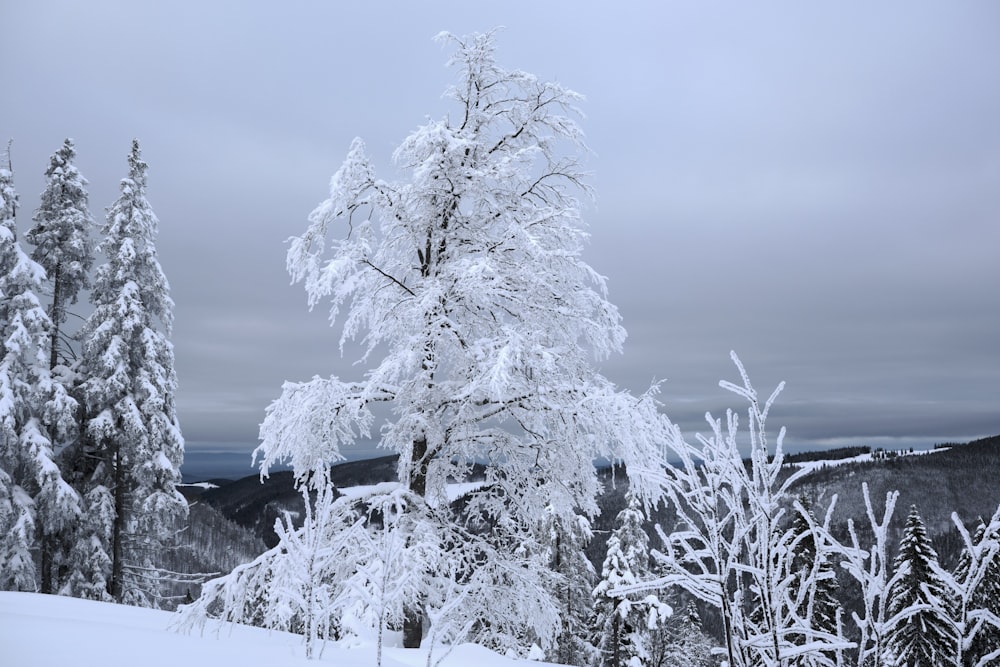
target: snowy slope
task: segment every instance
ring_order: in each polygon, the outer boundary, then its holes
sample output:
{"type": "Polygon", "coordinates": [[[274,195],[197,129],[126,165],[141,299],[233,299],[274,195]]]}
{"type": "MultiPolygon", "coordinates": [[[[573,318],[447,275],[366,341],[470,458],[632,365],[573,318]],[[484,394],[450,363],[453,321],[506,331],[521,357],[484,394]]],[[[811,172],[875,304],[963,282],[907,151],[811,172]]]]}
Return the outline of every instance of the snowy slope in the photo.
{"type": "MultiPolygon", "coordinates": [[[[872,462],[877,460],[881,461],[886,459],[876,459],[874,454],[870,453],[866,453],[851,457],[840,459],[823,459],[808,461],[793,462],[788,464],[797,468],[808,469],[811,471],[818,469],[838,466],[853,463],[872,462]]],[[[903,450],[891,453],[898,457],[924,455],[947,451],[950,447],[940,447],[934,449],[909,451],[903,450]]]]}
{"type": "MultiPolygon", "coordinates": [[[[228,626],[219,633],[207,630],[203,636],[179,634],[168,628],[176,615],[165,612],[62,597],[27,593],[0,592],[0,666],[9,667],[165,667],[203,666],[266,667],[298,665],[336,665],[340,667],[373,667],[376,663],[374,646],[365,644],[348,647],[328,645],[320,660],[306,661],[301,636],[242,626],[228,626]]],[[[462,645],[455,648],[441,663],[442,667],[512,667],[527,665],[537,666],[541,663],[507,659],[478,646],[462,645]]],[[[390,648],[383,652],[383,666],[388,667],[423,667],[426,663],[426,651],[390,648]]],[[[445,647],[436,647],[434,660],[445,654],[445,647]]]]}

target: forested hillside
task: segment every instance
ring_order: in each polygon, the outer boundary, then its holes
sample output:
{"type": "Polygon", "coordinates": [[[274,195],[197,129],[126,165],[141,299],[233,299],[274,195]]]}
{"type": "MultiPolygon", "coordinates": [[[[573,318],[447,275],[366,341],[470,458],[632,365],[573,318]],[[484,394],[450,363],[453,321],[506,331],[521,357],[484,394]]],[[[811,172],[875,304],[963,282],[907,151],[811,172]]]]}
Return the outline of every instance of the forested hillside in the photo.
{"type": "MultiPolygon", "coordinates": [[[[868,483],[872,498],[884,498],[888,491],[899,490],[898,507],[917,506],[944,563],[951,564],[957,558],[960,545],[950,515],[955,511],[967,524],[974,524],[978,518],[988,519],[1000,504],[1000,486],[995,479],[1000,467],[1000,435],[965,443],[943,443],[930,453],[876,452],[868,461],[843,461],[872,451],[864,446],[827,451],[819,450],[785,457],[789,475],[799,461],[821,462],[792,489],[793,495],[805,497],[816,511],[825,507],[834,494],[838,496],[834,525],[843,524],[850,518],[859,523],[866,515],[861,484],[868,483]]],[[[293,485],[292,472],[273,473],[262,481],[257,474],[202,492],[200,499],[218,509],[220,513],[234,522],[249,529],[269,546],[275,545],[274,522],[286,510],[298,515],[303,512],[302,496],[293,485]]],[[[374,459],[343,463],[332,467],[330,475],[337,487],[346,488],[396,480],[396,456],[374,459]]],[[[627,470],[606,466],[598,468],[604,489],[599,499],[600,513],[593,521],[594,532],[609,531],[616,515],[626,504],[626,493],[629,487],[627,470]]],[[[599,564],[604,555],[602,540],[595,540],[586,548],[593,563],[599,564]]],[[[667,507],[660,506],[654,511],[652,523],[659,522],[669,526],[673,515],[667,507]]],[[[892,521],[890,533],[896,541],[899,537],[906,517],[901,513],[892,521]]]]}
{"type": "Polygon", "coordinates": [[[793,493],[806,497],[817,511],[825,507],[833,496],[837,495],[837,507],[834,524],[843,526],[850,517],[859,523],[866,513],[862,493],[862,483],[868,483],[872,499],[884,499],[888,491],[899,490],[898,507],[904,510],[896,515],[890,527],[890,535],[894,544],[899,539],[905,519],[905,510],[912,505],[917,506],[943,565],[953,565],[957,560],[961,544],[950,516],[956,511],[967,525],[975,525],[980,518],[987,520],[1000,504],[1000,483],[996,480],[1000,466],[1000,436],[993,436],[963,444],[953,443],[943,444],[930,453],[914,455],[886,453],[864,462],[833,462],[829,465],[818,467],[793,488],[793,493]]]}

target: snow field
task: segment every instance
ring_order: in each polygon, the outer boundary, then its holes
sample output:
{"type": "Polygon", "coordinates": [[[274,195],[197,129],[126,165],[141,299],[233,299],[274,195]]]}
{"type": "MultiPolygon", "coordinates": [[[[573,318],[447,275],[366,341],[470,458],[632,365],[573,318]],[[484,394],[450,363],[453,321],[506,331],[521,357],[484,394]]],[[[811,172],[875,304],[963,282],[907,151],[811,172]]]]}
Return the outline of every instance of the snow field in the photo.
{"type": "MultiPolygon", "coordinates": [[[[335,665],[339,667],[371,667],[377,663],[375,645],[355,639],[343,645],[328,644],[319,660],[306,661],[303,636],[240,625],[227,625],[219,629],[209,625],[203,634],[181,634],[171,629],[175,613],[58,596],[13,592],[0,592],[0,665],[7,667],[170,667],[192,666],[286,667],[292,665],[335,665]]],[[[510,667],[545,664],[506,658],[479,646],[464,644],[456,647],[440,662],[441,667],[510,667]]],[[[427,662],[426,649],[383,648],[383,667],[423,667],[427,662]]],[[[448,647],[437,646],[432,655],[432,664],[447,651],[448,647]]]]}

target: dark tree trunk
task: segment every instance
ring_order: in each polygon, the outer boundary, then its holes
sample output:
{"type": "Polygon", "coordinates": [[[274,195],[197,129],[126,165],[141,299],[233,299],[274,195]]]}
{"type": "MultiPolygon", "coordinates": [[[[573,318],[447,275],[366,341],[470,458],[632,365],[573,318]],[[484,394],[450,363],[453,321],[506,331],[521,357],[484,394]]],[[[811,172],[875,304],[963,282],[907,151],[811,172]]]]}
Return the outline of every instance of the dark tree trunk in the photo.
{"type": "Polygon", "coordinates": [[[52,572],[53,564],[52,552],[53,546],[53,539],[46,535],[41,535],[40,540],[41,562],[40,566],[41,572],[41,579],[40,592],[44,594],[49,594],[53,592],[53,588],[52,584],[53,576],[52,572]]]}
{"type": "Polygon", "coordinates": [[[50,345],[50,370],[55,368],[58,363],[58,355],[59,335],[61,323],[63,319],[62,312],[63,307],[61,271],[61,263],[58,263],[55,268],[53,278],[53,299],[50,316],[52,327],[50,345]]]}
{"type": "MultiPolygon", "coordinates": [[[[428,457],[428,445],[426,437],[421,437],[413,443],[411,459],[410,490],[415,496],[424,497],[426,493],[427,477],[429,464],[428,457]]],[[[423,634],[423,610],[421,602],[415,602],[404,607],[403,638],[403,648],[420,648],[423,634]]]]}
{"type": "Polygon", "coordinates": [[[122,602],[123,588],[123,530],[126,517],[126,488],[124,470],[120,449],[116,446],[114,457],[114,492],[115,514],[112,530],[112,575],[109,584],[109,592],[115,601],[122,602]]]}
{"type": "Polygon", "coordinates": [[[422,612],[419,608],[411,607],[407,607],[404,611],[403,644],[403,648],[420,648],[422,637],[422,612]]]}

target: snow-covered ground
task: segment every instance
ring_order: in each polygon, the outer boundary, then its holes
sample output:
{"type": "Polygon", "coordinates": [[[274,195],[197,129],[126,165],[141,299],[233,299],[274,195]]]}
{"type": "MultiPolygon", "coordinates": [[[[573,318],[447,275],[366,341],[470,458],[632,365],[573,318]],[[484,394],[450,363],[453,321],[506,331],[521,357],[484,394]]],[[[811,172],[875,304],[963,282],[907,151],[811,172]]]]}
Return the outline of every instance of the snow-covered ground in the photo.
{"type": "MultiPolygon", "coordinates": [[[[202,634],[181,634],[169,628],[176,615],[172,613],[56,596],[28,593],[0,592],[0,665],[14,667],[179,667],[186,665],[208,666],[269,667],[296,665],[336,665],[340,667],[372,667],[377,663],[374,644],[354,641],[351,646],[327,645],[320,660],[306,661],[302,638],[296,635],[242,626],[227,626],[216,634],[213,625],[202,634]]],[[[466,644],[455,647],[440,664],[444,667],[496,667],[537,666],[543,663],[507,659],[479,646],[466,644]]],[[[423,667],[427,661],[426,650],[387,648],[383,651],[383,666],[388,667],[423,667]]],[[[434,649],[433,660],[445,654],[446,646],[434,649]]]]}

